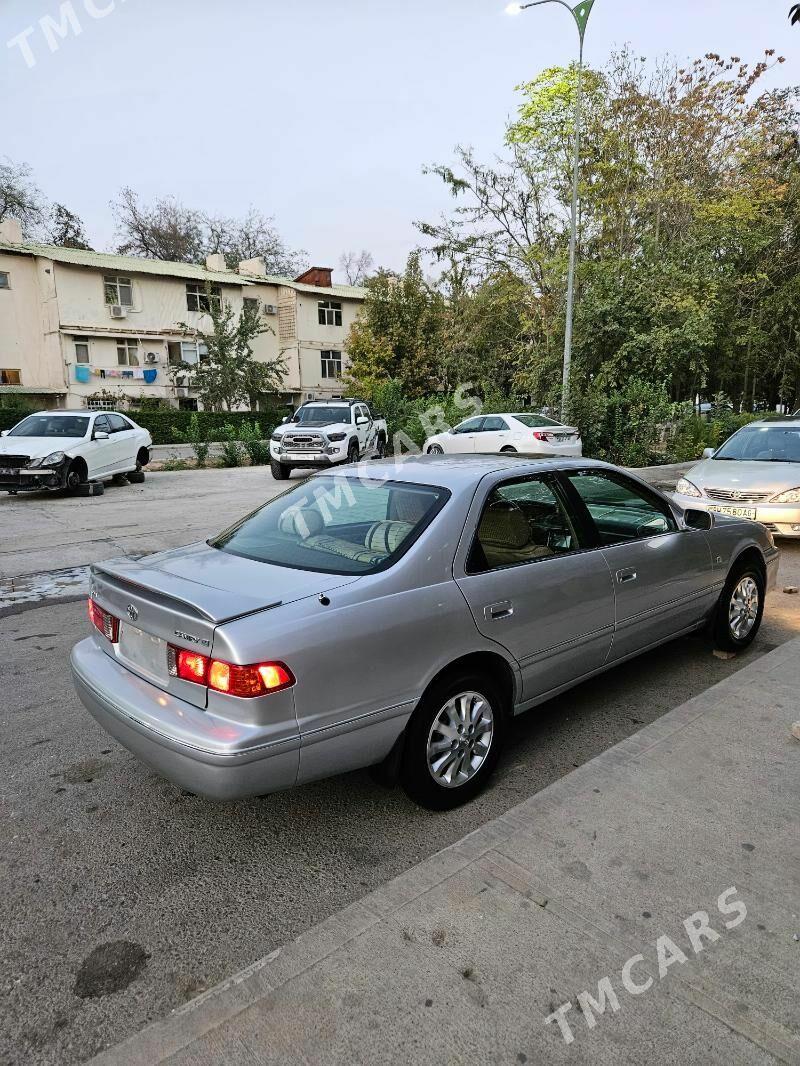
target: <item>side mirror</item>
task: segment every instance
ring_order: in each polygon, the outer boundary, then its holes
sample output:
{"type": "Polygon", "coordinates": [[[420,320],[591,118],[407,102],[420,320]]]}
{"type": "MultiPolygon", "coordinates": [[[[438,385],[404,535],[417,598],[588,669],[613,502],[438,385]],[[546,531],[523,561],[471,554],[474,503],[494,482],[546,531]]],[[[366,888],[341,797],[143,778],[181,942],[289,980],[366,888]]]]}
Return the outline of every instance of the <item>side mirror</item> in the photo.
{"type": "Polygon", "coordinates": [[[290,420],[290,416],[284,416],[281,420],[281,424],[285,424],[289,422],[290,420]]]}
{"type": "Polygon", "coordinates": [[[358,426],[369,425],[369,420],[363,417],[356,418],[356,425],[358,426]]]}
{"type": "Polygon", "coordinates": [[[702,457],[704,459],[708,459],[713,457],[716,450],[712,448],[707,448],[703,450],[702,457]]]}
{"type": "Polygon", "coordinates": [[[8,431],[4,430],[2,431],[0,431],[0,437],[2,437],[6,436],[8,431]]]}
{"type": "Polygon", "coordinates": [[[684,521],[687,528],[704,531],[708,531],[712,529],[714,525],[714,517],[712,513],[696,509],[687,509],[684,513],[684,521]]]}
{"type": "Polygon", "coordinates": [[[99,430],[94,431],[93,440],[105,440],[109,439],[109,433],[99,430]]]}

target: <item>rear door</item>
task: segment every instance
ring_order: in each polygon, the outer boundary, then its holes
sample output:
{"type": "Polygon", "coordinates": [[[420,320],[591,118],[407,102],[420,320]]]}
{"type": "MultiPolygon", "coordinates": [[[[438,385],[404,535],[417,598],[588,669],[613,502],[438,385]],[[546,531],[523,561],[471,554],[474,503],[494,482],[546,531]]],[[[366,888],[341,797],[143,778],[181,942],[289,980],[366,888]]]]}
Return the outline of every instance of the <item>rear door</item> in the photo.
{"type": "Polygon", "coordinates": [[[711,552],[708,539],[702,531],[681,529],[668,503],[659,495],[619,472],[591,468],[583,471],[568,471],[563,476],[566,484],[575,495],[577,506],[583,505],[596,532],[598,543],[614,579],[616,600],[615,634],[610,659],[619,659],[680,633],[701,620],[712,606],[715,598],[711,552]]]}
{"type": "Polygon", "coordinates": [[[506,480],[475,498],[466,529],[474,532],[460,547],[456,562],[457,580],[480,632],[505,647],[518,661],[523,681],[522,701],[535,698],[602,667],[610,651],[614,624],[614,589],[611,574],[602,552],[587,550],[555,476],[546,474],[506,480]]]}
{"type": "Polygon", "coordinates": [[[483,453],[499,453],[504,446],[513,445],[507,421],[499,415],[492,415],[484,417],[479,431],[475,437],[475,451],[483,453]]]}

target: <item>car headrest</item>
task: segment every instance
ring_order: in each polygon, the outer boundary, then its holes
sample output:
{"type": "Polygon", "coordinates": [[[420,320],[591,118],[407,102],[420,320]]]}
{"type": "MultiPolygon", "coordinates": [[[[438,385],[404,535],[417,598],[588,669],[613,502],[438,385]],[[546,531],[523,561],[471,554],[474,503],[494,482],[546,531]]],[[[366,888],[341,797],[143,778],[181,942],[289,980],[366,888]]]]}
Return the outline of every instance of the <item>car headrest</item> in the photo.
{"type": "Polygon", "coordinates": [[[497,501],[489,506],[482,517],[479,530],[479,538],[482,544],[508,548],[523,548],[531,539],[530,527],[523,513],[517,506],[506,501],[497,501]]]}
{"type": "Polygon", "coordinates": [[[410,522],[396,521],[380,521],[372,525],[366,535],[364,543],[366,548],[375,551],[384,552],[388,554],[396,550],[414,528],[410,522]]]}
{"type": "Polygon", "coordinates": [[[320,512],[312,508],[295,507],[288,508],[279,518],[279,531],[292,536],[298,536],[303,539],[320,534],[324,528],[324,521],[320,512]]]}

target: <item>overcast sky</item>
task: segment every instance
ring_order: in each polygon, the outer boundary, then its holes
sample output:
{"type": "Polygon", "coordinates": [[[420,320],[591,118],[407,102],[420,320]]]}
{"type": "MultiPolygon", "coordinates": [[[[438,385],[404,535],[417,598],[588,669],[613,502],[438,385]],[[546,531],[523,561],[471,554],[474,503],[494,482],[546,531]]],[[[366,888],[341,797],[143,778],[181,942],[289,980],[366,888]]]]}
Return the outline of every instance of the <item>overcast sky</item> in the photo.
{"type": "MultiPolygon", "coordinates": [[[[454,144],[469,143],[485,156],[501,149],[504,123],[516,108],[515,86],[548,65],[569,63],[576,49],[576,30],[566,11],[554,4],[512,18],[503,14],[505,0],[324,0],[216,0],[72,0],[80,35],[49,36],[58,49],[52,53],[39,20],[58,15],[60,0],[0,0],[0,35],[6,43],[27,30],[28,62],[19,43],[0,51],[0,155],[31,164],[47,197],[62,201],[83,218],[93,245],[102,251],[114,247],[114,224],[108,204],[122,185],[130,185],[146,199],[174,193],[187,204],[219,213],[241,213],[251,203],[273,216],[290,246],[306,248],[314,264],[335,265],[342,250],[368,248],[382,266],[400,267],[416,241],[413,219],[434,217],[450,203],[437,179],[421,174],[423,164],[449,161],[454,144]]],[[[601,65],[614,47],[629,41],[640,55],[651,57],[668,52],[684,59],[712,51],[756,60],[767,47],[777,48],[789,61],[770,76],[770,85],[800,82],[800,27],[790,28],[786,0],[597,0],[587,34],[587,60],[601,65]]]]}

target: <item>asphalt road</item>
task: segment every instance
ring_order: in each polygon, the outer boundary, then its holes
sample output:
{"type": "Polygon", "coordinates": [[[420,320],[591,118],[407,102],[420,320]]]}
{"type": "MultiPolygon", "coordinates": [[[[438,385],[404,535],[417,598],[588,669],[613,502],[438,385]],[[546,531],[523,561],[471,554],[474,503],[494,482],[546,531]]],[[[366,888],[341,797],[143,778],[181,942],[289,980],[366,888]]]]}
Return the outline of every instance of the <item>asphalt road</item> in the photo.
{"type": "MultiPolygon", "coordinates": [[[[0,951],[4,960],[0,991],[0,1063],[62,1063],[76,1062],[121,1039],[497,815],[800,631],[800,596],[772,594],[759,640],[746,657],[724,661],[714,658],[700,637],[678,641],[581,687],[515,722],[511,739],[492,787],[474,803],[453,813],[433,814],[416,809],[399,790],[384,790],[363,771],[259,800],[218,806],[189,795],[156,777],[101,731],[74,697],[65,661],[72,644],[88,630],[83,602],[41,601],[0,612],[2,840],[0,855],[0,951]]],[[[239,471],[217,482],[214,472],[153,475],[145,485],[160,507],[138,518],[148,526],[140,535],[115,535],[113,542],[133,552],[187,541],[226,524],[266,495],[262,472],[239,471]],[[206,478],[207,493],[194,502],[196,478],[206,478]]],[[[97,525],[136,488],[118,488],[90,501],[86,519],[68,499],[58,512],[88,532],[93,550],[103,552],[110,543],[97,525]]],[[[20,512],[41,515],[50,502],[32,498],[0,502],[0,552],[20,512]]],[[[85,543],[68,544],[64,524],[45,514],[43,524],[71,550],[65,566],[88,560],[85,543]]],[[[780,584],[800,584],[800,544],[785,550],[780,584]]],[[[33,525],[17,544],[23,558],[43,558],[47,550],[33,525]]]]}

